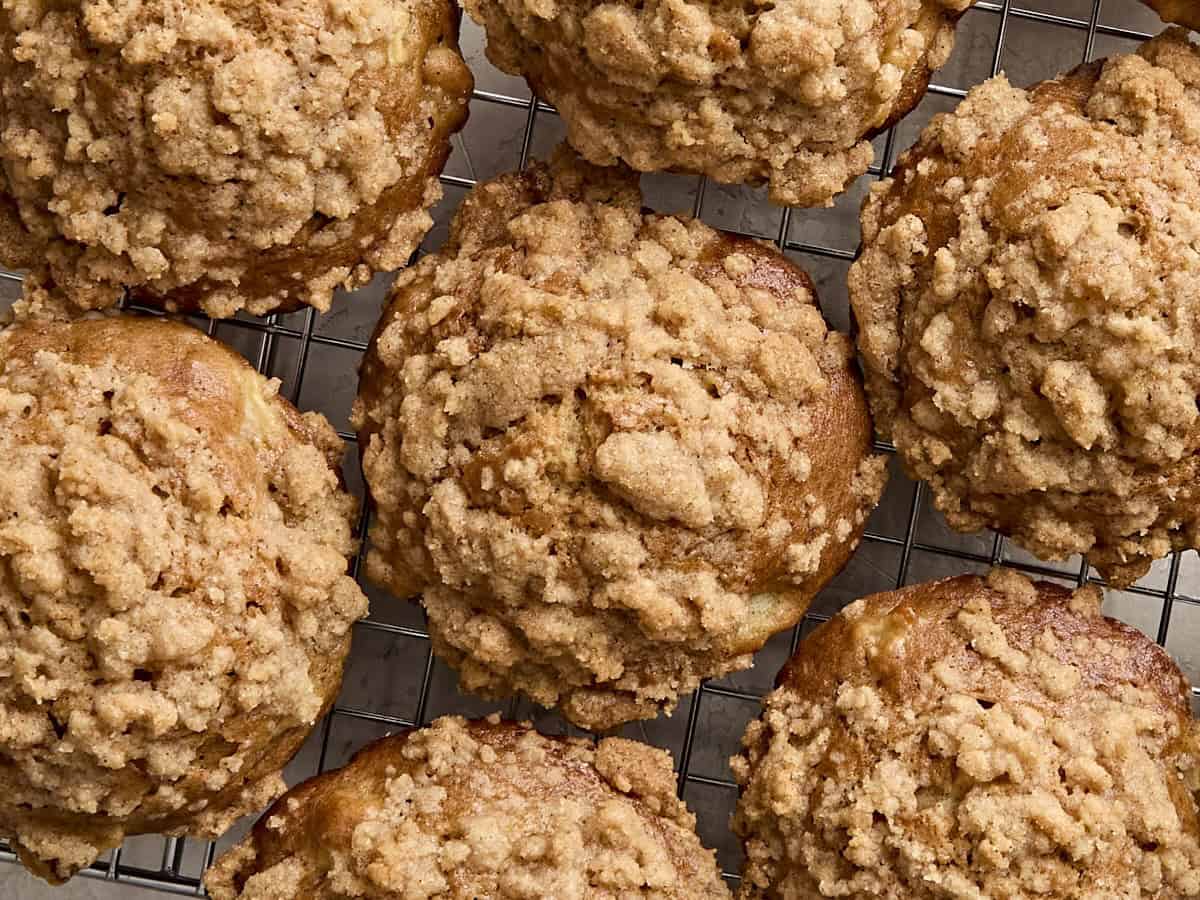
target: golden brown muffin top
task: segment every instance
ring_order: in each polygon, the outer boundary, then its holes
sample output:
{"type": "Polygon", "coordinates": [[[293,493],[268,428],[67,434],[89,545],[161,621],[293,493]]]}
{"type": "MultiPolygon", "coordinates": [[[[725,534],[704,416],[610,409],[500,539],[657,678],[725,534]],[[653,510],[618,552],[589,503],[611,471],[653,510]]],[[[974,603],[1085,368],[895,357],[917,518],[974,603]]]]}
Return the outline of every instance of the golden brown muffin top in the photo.
{"type": "Polygon", "coordinates": [[[552,897],[556,900],[719,900],[730,897],[709,850],[703,848],[694,832],[695,818],[677,797],[669,753],[632,741],[612,737],[599,742],[544,737],[526,725],[445,717],[428,726],[379,741],[360,751],[346,768],[310,779],[278,801],[245,841],[219,860],[205,882],[213,900],[279,900],[303,896],[319,900],[406,898],[461,900],[552,897]]]}
{"type": "Polygon", "coordinates": [[[441,196],[435,176],[447,154],[446,137],[463,122],[472,79],[457,51],[457,14],[446,0],[204,0],[200,2],[84,0],[22,0],[0,8],[0,262],[13,269],[49,264],[55,280],[83,307],[113,306],[130,285],[147,301],[228,316],[243,308],[259,314],[306,303],[325,310],[338,283],[361,284],[372,271],[401,267],[432,223],[425,210],[441,196]]]}
{"type": "Polygon", "coordinates": [[[1200,53],[1177,28],[1144,45],[1138,53],[1101,62],[1025,91],[998,77],[975,89],[954,113],[936,118],[890,180],[875,186],[863,210],[864,252],[850,272],[850,291],[876,424],[881,434],[894,440],[909,470],[931,483],[937,506],[959,530],[996,527],[1045,559],[1089,552],[1091,561],[1114,583],[1130,583],[1173,548],[1200,546],[1195,493],[1200,426],[1195,398],[1200,392],[1196,323],[1200,302],[1200,53]]]}
{"type": "Polygon", "coordinates": [[[539,95],[554,103],[564,118],[571,144],[591,162],[609,166],[620,160],[641,171],[693,171],[730,183],[767,183],[775,203],[825,207],[870,165],[873,155],[869,139],[905,115],[922,98],[932,72],[950,56],[956,20],[975,0],[779,0],[769,3],[732,3],[707,0],[616,0],[465,0],[466,11],[488,30],[488,56],[501,70],[526,76],[539,95]]]}
{"type": "Polygon", "coordinates": [[[24,860],[45,877],[66,878],[130,834],[152,831],[214,835],[283,791],[279,770],[337,691],[351,623],[366,612],[365,598],[347,572],[355,503],[340,487],[338,464],[343,444],[319,414],[298,414],[248,363],[191,327],[125,316],[66,322],[23,322],[0,331],[0,681],[0,836],[15,842],[24,860]]]}
{"type": "Polygon", "coordinates": [[[825,326],[807,275],[771,247],[722,234],[698,221],[643,212],[635,179],[625,170],[595,169],[564,153],[555,163],[481,185],[463,204],[447,247],[402,275],[366,359],[354,421],[361,434],[365,473],[377,505],[367,572],[401,597],[423,592],[437,650],[461,668],[466,688],[504,695],[520,689],[586,727],[604,728],[669,707],[701,678],[742,667],[770,635],[797,622],[812,596],[843,565],[884,485],[884,459],[871,452],[869,423],[848,340],[825,326]]]}
{"type": "Polygon", "coordinates": [[[853,604],[805,640],[744,738],[746,753],[732,762],[744,791],[733,826],[748,842],[741,896],[744,900],[846,896],[908,900],[997,897],[1054,900],[1166,899],[1200,896],[1200,832],[1196,803],[1200,765],[1188,683],[1164,651],[1138,631],[1099,614],[1100,592],[1093,587],[1071,591],[998,569],[985,578],[965,576],[868,597],[853,604]]]}
{"type": "Polygon", "coordinates": [[[1200,7],[1195,0],[1143,0],[1146,4],[1155,10],[1165,22],[1181,25],[1194,29],[1200,29],[1200,7]]]}

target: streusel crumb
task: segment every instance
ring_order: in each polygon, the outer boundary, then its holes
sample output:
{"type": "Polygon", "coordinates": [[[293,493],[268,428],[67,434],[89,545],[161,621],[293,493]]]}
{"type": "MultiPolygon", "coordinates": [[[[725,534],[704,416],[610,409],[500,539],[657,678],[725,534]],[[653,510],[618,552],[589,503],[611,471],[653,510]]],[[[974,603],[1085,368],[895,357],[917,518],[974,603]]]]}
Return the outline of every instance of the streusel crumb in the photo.
{"type": "Polygon", "coordinates": [[[425,728],[384,739],[362,750],[345,769],[318,777],[294,789],[263,817],[250,837],[220,860],[205,881],[213,900],[325,900],[403,898],[407,900],[635,900],[729,900],[712,852],[703,848],[694,832],[695,820],[677,796],[669,753],[618,737],[598,742],[543,737],[526,725],[446,717],[425,728]]]}
{"type": "Polygon", "coordinates": [[[449,151],[448,136],[465,122],[472,79],[457,50],[458,11],[446,0],[209,0],[200,2],[93,0],[11,0],[0,7],[0,262],[13,269],[49,265],[54,279],[84,308],[115,305],[128,285],[143,301],[227,317],[242,309],[258,314],[309,304],[325,310],[337,285],[358,286],[375,272],[401,267],[433,222],[425,211],[442,196],[436,178],[449,151]]]}
{"type": "Polygon", "coordinates": [[[352,622],[365,613],[365,597],[346,572],[353,551],[354,501],[338,483],[342,442],[319,414],[301,415],[277,395],[278,382],[264,379],[239,357],[193,329],[163,321],[102,316],[75,322],[20,322],[0,332],[0,798],[0,835],[38,875],[64,880],[130,835],[150,832],[217,837],[239,817],[259,809],[285,789],[279,772],[337,693],[352,622]]]}
{"type": "Polygon", "coordinates": [[[797,622],[814,594],[844,565],[884,487],[885,460],[871,451],[869,422],[848,339],[826,328],[807,276],[771,247],[719,233],[698,221],[644,213],[635,178],[625,169],[597,169],[562,153],[553,164],[483,184],[466,199],[446,248],[402,275],[366,359],[355,414],[366,477],[377,506],[367,573],[402,598],[421,593],[436,651],[459,669],[465,688],[498,697],[520,690],[585,727],[604,728],[672,708],[702,678],[744,668],[770,635],[797,622]]]}
{"type": "Polygon", "coordinates": [[[488,56],[500,69],[525,76],[538,94],[553,102],[564,118],[572,145],[591,162],[610,166],[619,160],[641,171],[691,171],[732,183],[768,183],[772,200],[788,205],[825,206],[868,168],[873,156],[870,138],[900,119],[920,101],[931,75],[951,54],[956,20],[975,0],[779,0],[769,3],[729,3],[704,0],[615,0],[464,0],[465,9],[488,30],[488,56]]]}
{"type": "Polygon", "coordinates": [[[1114,585],[1130,583],[1171,550],[1200,546],[1200,412],[1200,368],[1195,320],[1200,304],[1200,50],[1177,28],[1144,45],[1137,53],[1094,64],[1029,90],[1014,88],[1001,76],[975,89],[954,113],[936,118],[890,180],[876,186],[863,210],[864,252],[850,272],[850,290],[877,428],[894,442],[911,473],[929,482],[937,505],[955,529],[996,528],[1047,560],[1082,552],[1114,585]]]}
{"type": "Polygon", "coordinates": [[[805,640],[744,737],[745,754],[731,762],[744,791],[732,824],[746,842],[747,860],[739,895],[742,899],[839,897],[888,900],[1172,900],[1200,896],[1200,837],[1196,793],[1200,788],[1200,745],[1186,680],[1163,650],[1134,629],[1100,615],[1100,592],[1092,586],[1072,592],[1010,572],[995,572],[985,580],[971,575],[861,599],[805,640]]]}

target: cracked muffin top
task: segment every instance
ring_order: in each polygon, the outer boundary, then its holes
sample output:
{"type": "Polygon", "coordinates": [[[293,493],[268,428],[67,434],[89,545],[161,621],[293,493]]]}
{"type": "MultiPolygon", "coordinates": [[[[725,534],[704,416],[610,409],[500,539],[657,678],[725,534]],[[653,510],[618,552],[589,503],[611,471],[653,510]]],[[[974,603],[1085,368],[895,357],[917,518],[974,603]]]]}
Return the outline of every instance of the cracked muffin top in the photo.
{"type": "Polygon", "coordinates": [[[463,0],[469,14],[487,28],[489,58],[504,71],[525,76],[537,94],[554,103],[566,122],[570,142],[588,161],[605,166],[621,160],[639,171],[681,171],[703,173],[725,183],[767,183],[773,201],[786,205],[825,206],[868,168],[874,155],[869,140],[913,109],[924,93],[932,71],[944,64],[951,52],[956,21],[974,0],[779,0],[769,3],[713,2],[709,0],[663,0],[604,2],[593,0],[463,0]]]}
{"type": "Polygon", "coordinates": [[[1200,281],[1200,51],[1176,28],[1145,44],[1137,53],[1102,61],[1027,90],[1012,87],[1002,76],[976,88],[955,112],[935,119],[889,180],[874,187],[862,213],[864,249],[848,278],[872,408],[880,434],[893,440],[909,471],[930,483],[936,505],[956,529],[996,528],[1046,560],[1082,553],[1115,585],[1131,583],[1171,550],[1199,546],[1200,353],[1197,347],[1200,281]]]}
{"type": "Polygon", "coordinates": [[[853,604],[805,639],[744,738],[745,754],[732,762],[743,793],[732,824],[747,844],[740,900],[836,897],[936,900],[1173,900],[1200,896],[1200,825],[1197,818],[1200,762],[1188,682],[1163,650],[1135,629],[1100,615],[1100,591],[1092,586],[1073,592],[999,569],[987,577],[965,576],[868,597],[853,604]]]}
{"type": "Polygon", "coordinates": [[[0,835],[37,874],[54,881],[67,878],[130,835],[150,832],[216,837],[239,817],[257,810],[284,791],[280,771],[336,694],[352,622],[366,612],[365,597],[346,572],[353,551],[354,500],[341,489],[338,466],[343,444],[319,414],[300,414],[241,358],[192,328],[159,320],[98,315],[86,320],[19,322],[0,332],[0,689],[0,835]]]}
{"type": "Polygon", "coordinates": [[[561,152],[552,164],[483,184],[466,199],[445,249],[401,275],[366,358],[354,422],[360,433],[364,471],[377,506],[368,575],[403,598],[422,593],[436,651],[458,668],[466,689],[500,697],[521,690],[546,706],[558,704],[574,723],[599,730],[669,709],[702,678],[744,668],[767,637],[798,622],[815,592],[845,563],[883,489],[886,461],[872,451],[868,418],[849,340],[825,326],[808,277],[774,248],[714,231],[699,221],[644,212],[634,176],[624,169],[597,169],[561,152]]]}
{"type": "Polygon", "coordinates": [[[704,849],[695,833],[695,818],[675,795],[676,782],[669,753],[629,740],[611,737],[600,742],[544,737],[526,725],[445,717],[424,728],[383,739],[359,752],[344,769],[322,775],[294,788],[263,817],[249,837],[220,860],[205,881],[212,900],[274,900],[304,896],[319,900],[406,898],[449,900],[549,898],[564,900],[729,900],[711,850],[704,849]]]}
{"type": "Polygon", "coordinates": [[[218,316],[294,309],[304,304],[327,310],[335,287],[363,285],[373,272],[402,267],[432,223],[426,210],[442,196],[436,178],[449,151],[448,136],[465,122],[472,79],[457,50],[458,12],[447,0],[206,0],[181,4],[165,0],[15,0],[0,7],[0,263],[12,269],[49,265],[54,280],[83,308],[112,307],[129,287],[142,302],[218,316]]]}

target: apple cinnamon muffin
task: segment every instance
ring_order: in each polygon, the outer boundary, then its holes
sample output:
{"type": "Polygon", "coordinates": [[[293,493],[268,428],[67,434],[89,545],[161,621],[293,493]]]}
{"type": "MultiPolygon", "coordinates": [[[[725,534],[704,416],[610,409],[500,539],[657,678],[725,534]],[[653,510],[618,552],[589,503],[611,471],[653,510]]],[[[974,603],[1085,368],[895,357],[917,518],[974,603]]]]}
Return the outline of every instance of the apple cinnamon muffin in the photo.
{"type": "Polygon", "coordinates": [[[743,791],[732,825],[747,843],[740,900],[814,900],[825,897],[898,900],[1005,898],[1009,900],[1175,900],[1200,896],[1200,749],[1188,682],[1164,651],[1135,629],[1101,616],[1098,588],[1073,591],[997,569],[988,578],[960,577],[863,598],[805,639],[744,738],[745,754],[732,762],[743,791]]]}
{"type": "Polygon", "coordinates": [[[611,737],[600,742],[544,737],[525,724],[444,717],[425,727],[385,738],[361,750],[345,768],[316,777],[290,791],[265,814],[248,838],[221,858],[205,880],[212,900],[271,900],[302,897],[323,900],[414,898],[433,900],[517,900],[524,897],[581,900],[729,900],[712,851],[703,848],[695,832],[695,819],[675,793],[675,778],[669,753],[633,741],[611,737]]]}
{"type": "Polygon", "coordinates": [[[346,569],[356,547],[352,530],[356,503],[341,487],[338,465],[344,445],[321,415],[299,413],[240,357],[194,329],[164,320],[94,315],[81,321],[22,321],[0,331],[0,671],[0,836],[36,874],[55,882],[68,878],[131,835],[146,833],[219,837],[237,818],[260,809],[285,790],[280,772],[336,696],[353,621],[366,613],[366,600],[346,569]]]}
{"type": "Polygon", "coordinates": [[[956,530],[995,528],[1045,560],[1083,553],[1116,586],[1131,583],[1172,550],[1200,546],[1200,356],[1195,323],[1200,307],[1200,51],[1176,28],[1143,45],[1137,53],[1101,61],[1025,91],[998,77],[975,89],[955,112],[936,118],[890,179],[874,187],[862,211],[863,251],[848,280],[872,409],[880,435],[893,441],[908,470],[929,483],[936,506],[956,530]]]}
{"type": "Polygon", "coordinates": [[[521,691],[585,727],[602,729],[669,709],[702,679],[745,668],[768,637],[798,622],[814,594],[843,566],[885,485],[885,459],[872,450],[871,429],[849,339],[826,328],[807,275],[772,247],[715,231],[697,220],[644,212],[636,179],[627,169],[599,169],[561,152],[554,163],[487,182],[474,190],[457,214],[447,246],[401,275],[366,357],[353,420],[360,435],[364,473],[376,504],[367,574],[400,597],[422,596],[435,651],[458,669],[465,689],[497,697],[521,691]]]}
{"type": "Polygon", "coordinates": [[[362,286],[374,272],[400,268],[433,223],[426,211],[442,196],[436,178],[449,152],[449,136],[464,124],[473,79],[457,51],[458,11],[448,0],[214,0],[207,2],[71,0],[60,3],[11,3],[0,10],[0,264],[15,269],[49,265],[54,281],[86,309],[112,306],[130,289],[140,302],[177,310],[201,310],[213,316],[293,310],[305,304],[326,310],[336,286],[362,286]]]}
{"type": "Polygon", "coordinates": [[[611,166],[619,160],[640,171],[679,171],[705,174],[721,182],[767,184],[773,201],[787,205],[828,206],[874,159],[870,139],[907,114],[923,97],[932,72],[945,63],[952,51],[956,21],[975,0],[782,0],[765,4],[710,2],[706,0],[463,0],[468,13],[487,29],[489,59],[503,71],[525,76],[536,93],[557,106],[573,146],[592,163],[611,166]]]}

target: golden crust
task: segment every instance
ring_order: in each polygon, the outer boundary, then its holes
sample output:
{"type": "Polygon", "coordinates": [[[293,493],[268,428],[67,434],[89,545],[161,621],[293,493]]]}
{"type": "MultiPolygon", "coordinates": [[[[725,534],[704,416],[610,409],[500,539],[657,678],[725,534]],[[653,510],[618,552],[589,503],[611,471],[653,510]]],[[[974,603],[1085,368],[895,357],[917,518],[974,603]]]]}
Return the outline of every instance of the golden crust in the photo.
{"type": "Polygon", "coordinates": [[[1168,551],[1200,545],[1195,488],[1200,430],[1195,399],[1200,382],[1192,320],[1200,304],[1200,265],[1191,249],[1200,235],[1195,209],[1200,199],[1200,53],[1177,28],[1146,44],[1137,54],[1097,63],[1025,92],[997,78],[976,89],[953,114],[937,117],[889,179],[874,188],[863,209],[864,250],[848,282],[878,432],[895,442],[908,471],[930,483],[935,503],[953,527],[966,531],[989,527],[1002,531],[1042,558],[1057,559],[1083,552],[1113,585],[1130,584],[1168,551]]]}
{"type": "Polygon", "coordinates": [[[826,205],[867,169],[873,156],[869,140],[908,113],[922,99],[931,74],[950,57],[956,21],[974,0],[783,0],[768,4],[694,2],[601,3],[594,0],[466,0],[465,9],[488,30],[488,56],[501,70],[525,76],[536,93],[554,103],[564,119],[572,145],[592,163],[609,166],[621,161],[640,171],[695,171],[728,183],[767,183],[774,202],[805,206],[826,205]]]}
{"type": "Polygon", "coordinates": [[[366,357],[355,414],[366,477],[377,506],[367,572],[399,596],[423,595],[436,652],[459,668],[467,689],[501,697],[521,690],[587,728],[602,729],[669,708],[699,680],[744,667],[769,636],[798,622],[814,594],[845,564],[883,488],[885,461],[871,451],[870,427],[848,340],[824,326],[807,275],[771,248],[714,231],[697,221],[643,213],[635,180],[624,170],[595,169],[563,155],[555,164],[486,183],[470,195],[455,221],[448,246],[401,276],[366,357]]]}
{"type": "Polygon", "coordinates": [[[458,11],[447,0],[358,0],[301,4],[285,0],[192,4],[183,12],[165,0],[133,4],[22,4],[0,11],[0,117],[5,129],[0,146],[0,262],[12,269],[48,265],[56,282],[85,309],[115,306],[128,286],[140,302],[216,316],[291,310],[307,304],[327,310],[335,287],[362,285],[375,273],[401,267],[433,223],[426,212],[442,195],[436,179],[449,152],[449,136],[464,124],[473,79],[457,51],[458,11]]]}
{"type": "Polygon", "coordinates": [[[1200,896],[1200,824],[1197,819],[1200,758],[1187,681],[1164,651],[1136,630],[1100,615],[1097,589],[1069,590],[998,569],[987,578],[964,576],[863,598],[809,636],[783,671],[761,719],[749,727],[733,769],[744,790],[733,825],[748,844],[741,899],[841,897],[917,900],[928,898],[1178,898],[1200,896]]]}
{"type": "Polygon", "coordinates": [[[238,818],[259,809],[285,789],[279,773],[337,694],[352,622],[366,612],[365,597],[345,571],[353,550],[354,501],[340,487],[341,442],[322,416],[299,413],[240,357],[192,328],[162,320],[107,316],[77,321],[22,321],[0,332],[0,596],[0,834],[35,873],[50,880],[66,879],[132,834],[155,833],[217,837],[238,818]]]}
{"type": "Polygon", "coordinates": [[[1194,0],[1144,0],[1145,3],[1159,13],[1164,22],[1185,26],[1194,29],[1200,29],[1200,8],[1194,0]]]}
{"type": "Polygon", "coordinates": [[[668,753],[629,740],[609,738],[596,745],[581,740],[544,737],[523,724],[443,718],[423,729],[407,731],[367,746],[343,769],[308,780],[275,803],[245,841],[222,858],[207,876],[206,887],[214,900],[264,900],[421,897],[440,900],[552,897],[562,900],[650,900],[718,900],[729,897],[710,850],[703,849],[694,831],[694,818],[675,796],[675,779],[668,753]]]}

